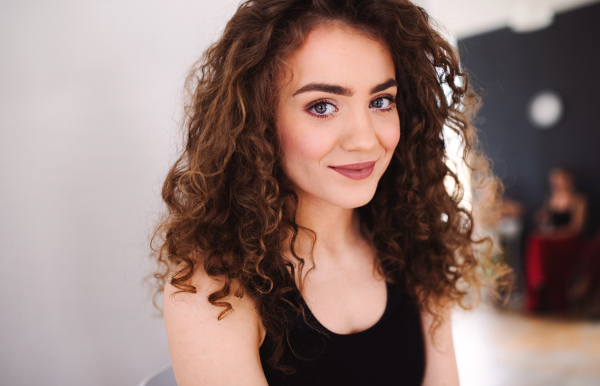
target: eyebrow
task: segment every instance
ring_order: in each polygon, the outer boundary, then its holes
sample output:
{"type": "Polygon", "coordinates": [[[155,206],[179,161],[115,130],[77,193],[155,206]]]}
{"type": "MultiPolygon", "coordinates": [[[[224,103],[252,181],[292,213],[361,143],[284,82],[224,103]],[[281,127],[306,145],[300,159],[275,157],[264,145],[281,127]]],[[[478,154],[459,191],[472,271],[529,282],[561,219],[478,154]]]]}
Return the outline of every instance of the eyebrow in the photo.
{"type": "Polygon", "coordinates": [[[371,94],[377,93],[378,92],[383,91],[391,87],[397,87],[398,85],[397,81],[391,78],[376,86],[372,89],[371,90],[371,94]]]}
{"type": "MultiPolygon", "coordinates": [[[[301,93],[315,91],[319,91],[338,95],[347,96],[352,96],[354,93],[354,91],[345,87],[337,85],[322,83],[310,83],[302,87],[292,94],[293,97],[301,93]]],[[[372,94],[379,92],[398,85],[396,80],[390,78],[384,82],[373,87],[370,92],[372,94]]]]}
{"type": "Polygon", "coordinates": [[[320,91],[333,94],[345,96],[352,96],[354,92],[351,90],[342,86],[322,83],[310,83],[300,88],[291,96],[295,96],[301,93],[315,91],[320,91]]]}

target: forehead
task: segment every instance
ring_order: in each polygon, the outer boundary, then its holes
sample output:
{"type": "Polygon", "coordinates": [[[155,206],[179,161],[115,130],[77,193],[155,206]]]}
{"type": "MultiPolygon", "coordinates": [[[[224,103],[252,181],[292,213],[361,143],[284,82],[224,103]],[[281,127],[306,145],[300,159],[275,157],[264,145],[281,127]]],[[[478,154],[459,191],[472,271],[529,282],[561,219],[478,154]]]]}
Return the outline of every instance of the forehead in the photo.
{"type": "Polygon", "coordinates": [[[571,177],[570,173],[569,173],[562,170],[554,170],[550,172],[550,177],[554,179],[571,179],[572,175],[571,177]]]}
{"type": "Polygon", "coordinates": [[[395,78],[395,67],[390,51],[384,43],[378,41],[355,29],[340,23],[320,25],[309,32],[301,46],[289,56],[286,61],[289,67],[283,74],[283,88],[292,92],[300,85],[312,82],[334,83],[354,89],[360,90],[361,88],[370,89],[373,85],[390,78],[395,78]]]}

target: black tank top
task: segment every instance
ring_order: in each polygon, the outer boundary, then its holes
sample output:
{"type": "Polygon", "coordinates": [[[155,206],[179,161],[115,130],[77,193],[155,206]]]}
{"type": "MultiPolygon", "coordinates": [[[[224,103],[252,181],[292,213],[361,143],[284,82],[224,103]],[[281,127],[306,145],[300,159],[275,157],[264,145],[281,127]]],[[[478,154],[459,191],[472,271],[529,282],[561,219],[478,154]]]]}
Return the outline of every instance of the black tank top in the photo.
{"type": "Polygon", "coordinates": [[[572,213],[568,208],[567,210],[559,211],[554,211],[550,210],[550,221],[551,225],[557,228],[559,228],[566,227],[571,221],[572,213]]]}
{"type": "Polygon", "coordinates": [[[377,323],[368,329],[357,333],[342,335],[331,332],[319,323],[302,300],[309,324],[325,333],[324,334],[307,325],[301,314],[296,313],[289,336],[290,347],[297,355],[292,354],[289,348],[282,359],[284,363],[292,365],[297,371],[293,374],[289,375],[269,367],[267,361],[273,349],[270,341],[267,337],[260,348],[261,361],[266,378],[270,386],[329,386],[342,385],[346,386],[385,385],[419,386],[422,382],[425,368],[425,351],[419,311],[398,285],[387,283],[387,304],[383,315],[377,323]]]}

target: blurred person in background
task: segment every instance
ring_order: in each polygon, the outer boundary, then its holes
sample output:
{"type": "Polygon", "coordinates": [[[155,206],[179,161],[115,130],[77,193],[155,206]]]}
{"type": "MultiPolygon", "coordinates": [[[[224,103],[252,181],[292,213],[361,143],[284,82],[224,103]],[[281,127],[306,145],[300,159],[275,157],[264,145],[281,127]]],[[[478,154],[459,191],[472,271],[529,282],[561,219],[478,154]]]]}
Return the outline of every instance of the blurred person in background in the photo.
{"type": "Polygon", "coordinates": [[[530,235],[527,243],[526,258],[526,283],[527,297],[525,307],[528,312],[549,311],[564,314],[569,313],[569,304],[567,295],[569,283],[575,269],[580,263],[583,245],[582,234],[587,214],[587,201],[584,195],[576,191],[573,172],[564,167],[558,167],[551,170],[548,177],[550,192],[544,201],[543,207],[536,215],[535,219],[539,229],[530,235]]]}
{"type": "Polygon", "coordinates": [[[550,239],[557,239],[573,237],[579,237],[583,230],[587,213],[587,201],[584,195],[576,191],[574,183],[574,175],[569,169],[562,167],[551,169],[549,176],[550,195],[544,200],[544,205],[536,215],[536,220],[539,230],[538,236],[550,239]]]}

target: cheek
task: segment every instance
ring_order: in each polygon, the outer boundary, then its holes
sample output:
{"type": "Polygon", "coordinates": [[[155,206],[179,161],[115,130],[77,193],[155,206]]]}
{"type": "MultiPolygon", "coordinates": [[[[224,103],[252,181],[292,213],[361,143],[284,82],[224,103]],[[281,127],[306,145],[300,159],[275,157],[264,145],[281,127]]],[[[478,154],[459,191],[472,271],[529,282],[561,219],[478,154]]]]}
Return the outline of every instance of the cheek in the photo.
{"type": "Polygon", "coordinates": [[[378,137],[381,144],[387,151],[394,151],[399,142],[400,136],[400,127],[399,122],[390,122],[383,126],[379,133],[378,137]]]}
{"type": "Polygon", "coordinates": [[[282,127],[280,133],[281,143],[286,161],[318,161],[328,154],[331,149],[331,139],[314,128],[288,127],[282,127]]]}

